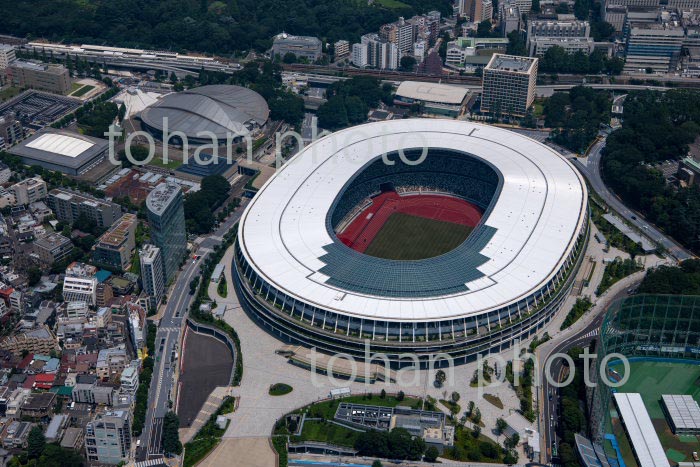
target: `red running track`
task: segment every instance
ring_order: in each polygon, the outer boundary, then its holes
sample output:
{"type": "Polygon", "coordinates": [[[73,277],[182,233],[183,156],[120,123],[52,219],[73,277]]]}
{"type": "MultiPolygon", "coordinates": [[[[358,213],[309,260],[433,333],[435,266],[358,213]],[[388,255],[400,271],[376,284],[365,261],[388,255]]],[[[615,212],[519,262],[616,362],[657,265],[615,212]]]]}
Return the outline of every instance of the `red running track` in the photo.
{"type": "Polygon", "coordinates": [[[372,203],[363,211],[341,232],[337,234],[339,239],[348,246],[359,252],[364,252],[390,216],[394,213],[400,213],[474,227],[478,224],[482,216],[481,210],[473,204],[458,198],[445,195],[438,195],[426,194],[401,196],[395,192],[385,192],[372,199],[372,203]]]}

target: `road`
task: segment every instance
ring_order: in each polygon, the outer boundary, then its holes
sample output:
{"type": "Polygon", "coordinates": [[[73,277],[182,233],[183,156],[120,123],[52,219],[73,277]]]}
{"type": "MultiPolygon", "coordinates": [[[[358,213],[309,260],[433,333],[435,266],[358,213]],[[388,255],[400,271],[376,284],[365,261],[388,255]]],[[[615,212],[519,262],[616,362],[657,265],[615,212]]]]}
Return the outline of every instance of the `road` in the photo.
{"type": "MultiPolygon", "coordinates": [[[[198,276],[201,259],[195,260],[187,258],[172,287],[158,326],[155,343],[155,362],[152,383],[149,389],[149,397],[145,425],[140,438],[140,446],[136,452],[136,461],[163,457],[161,446],[163,417],[170,410],[171,390],[176,387],[175,380],[178,363],[174,358],[174,351],[179,352],[182,330],[193,296],[189,294],[189,283],[193,278],[198,276]]],[[[223,236],[241,217],[247,200],[243,199],[240,207],[233,213],[210,235],[197,238],[193,243],[197,245],[196,254],[203,256],[213,250],[214,246],[221,243],[223,236]]]]}
{"type": "Polygon", "coordinates": [[[553,453],[558,445],[556,429],[560,417],[558,412],[559,404],[559,396],[558,389],[549,383],[559,381],[564,369],[564,360],[560,358],[552,361],[549,373],[550,377],[545,376],[546,364],[553,355],[567,353],[571,348],[588,346],[593,339],[597,337],[606,312],[611,303],[629,295],[628,290],[636,288],[646,274],[642,271],[623,279],[615,284],[602,296],[598,300],[592,309],[581,318],[571,327],[553,337],[553,339],[543,344],[537,349],[538,359],[540,363],[541,381],[538,398],[540,402],[540,412],[542,417],[540,421],[540,434],[542,441],[541,462],[550,463],[553,457],[547,453],[553,453]]]}
{"type": "Polygon", "coordinates": [[[589,182],[593,189],[612,210],[616,211],[629,224],[634,226],[647,237],[667,250],[670,255],[680,261],[694,257],[691,253],[662,232],[652,224],[645,220],[643,216],[627,207],[619,198],[610,191],[602,180],[600,162],[606,141],[604,137],[594,144],[585,161],[578,158],[574,159],[575,166],[579,169],[589,182]]]}

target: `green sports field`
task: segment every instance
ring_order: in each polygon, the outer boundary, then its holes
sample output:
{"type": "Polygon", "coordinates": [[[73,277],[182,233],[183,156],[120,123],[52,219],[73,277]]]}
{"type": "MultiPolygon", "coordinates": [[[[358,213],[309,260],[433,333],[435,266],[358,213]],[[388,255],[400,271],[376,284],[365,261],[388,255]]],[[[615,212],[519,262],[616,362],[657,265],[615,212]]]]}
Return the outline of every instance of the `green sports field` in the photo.
{"type": "MultiPolygon", "coordinates": [[[[660,400],[662,394],[688,394],[700,401],[700,365],[685,363],[654,361],[631,361],[630,366],[630,376],[628,381],[616,391],[628,393],[636,392],[640,393],[668,458],[674,462],[692,460],[692,451],[700,451],[700,440],[695,436],[685,436],[679,437],[674,435],[665,419],[660,400]]],[[[629,461],[623,441],[624,435],[614,414],[613,419],[613,430],[619,441],[626,463],[629,461]]],[[[623,365],[616,365],[611,367],[623,376],[624,369],[623,365]]]]}
{"type": "Polygon", "coordinates": [[[395,260],[416,260],[428,258],[443,254],[453,249],[463,242],[472,230],[469,226],[448,222],[420,217],[402,213],[393,213],[387,220],[365,251],[365,254],[376,257],[395,260]]]}

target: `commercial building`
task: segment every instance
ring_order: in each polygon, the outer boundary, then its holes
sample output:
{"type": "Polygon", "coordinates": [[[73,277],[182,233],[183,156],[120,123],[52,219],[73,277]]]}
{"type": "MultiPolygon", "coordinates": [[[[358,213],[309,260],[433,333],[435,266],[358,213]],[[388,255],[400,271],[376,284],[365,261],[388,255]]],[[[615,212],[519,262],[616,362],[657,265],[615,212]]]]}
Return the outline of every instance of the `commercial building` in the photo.
{"type": "Polygon", "coordinates": [[[14,195],[16,204],[21,204],[26,205],[38,201],[47,197],[47,186],[41,177],[33,177],[21,181],[11,186],[8,190],[14,195]]]}
{"type": "Polygon", "coordinates": [[[64,130],[46,129],[35,134],[21,143],[10,149],[10,153],[21,158],[23,163],[27,165],[38,165],[46,169],[55,171],[74,176],[83,175],[105,160],[109,146],[109,142],[103,139],[91,137],[64,130]]]}
{"type": "Polygon", "coordinates": [[[335,58],[340,58],[350,54],[350,43],[346,40],[340,40],[335,42],[334,46],[334,50],[335,58]]]}
{"type": "Polygon", "coordinates": [[[321,56],[322,52],[322,41],[316,37],[306,36],[295,36],[283,32],[277,35],[273,39],[273,44],[272,51],[273,57],[278,57],[282,58],[288,53],[294,54],[298,58],[304,58],[311,62],[318,60],[321,56]]]}
{"type": "Polygon", "coordinates": [[[65,301],[81,301],[86,303],[90,306],[94,306],[96,303],[96,291],[98,282],[95,277],[82,277],[66,275],[63,286],[63,297],[65,301]]]}
{"type": "Polygon", "coordinates": [[[464,65],[468,58],[478,56],[485,59],[484,64],[488,63],[490,56],[497,52],[505,52],[509,42],[507,38],[486,38],[460,37],[455,40],[448,42],[446,53],[446,63],[451,65],[460,66],[464,65]]]}
{"type": "Polygon", "coordinates": [[[69,256],[73,249],[73,245],[70,239],[58,233],[53,232],[37,239],[33,243],[33,250],[43,264],[50,265],[63,260],[69,256]]]}
{"type": "Polygon", "coordinates": [[[623,426],[632,446],[632,451],[639,467],[671,467],[647,410],[639,393],[614,393],[614,400],[623,426]]]}
{"type": "Polygon", "coordinates": [[[90,220],[100,227],[104,228],[108,228],[122,216],[121,206],[115,203],[94,197],[80,192],[74,191],[67,189],[59,188],[50,191],[48,195],[48,202],[49,206],[56,215],[57,220],[64,222],[73,223],[82,215],[86,216],[90,220]]]}
{"type": "Polygon", "coordinates": [[[163,260],[160,249],[153,245],[148,244],[140,251],[139,255],[141,271],[141,279],[144,292],[148,295],[150,308],[156,308],[161,303],[165,288],[165,280],[163,264],[163,260]]]}
{"type": "Polygon", "coordinates": [[[556,45],[565,48],[569,52],[574,52],[580,50],[590,53],[593,51],[594,43],[590,37],[590,24],[586,21],[551,21],[538,20],[529,22],[527,30],[527,44],[530,56],[542,56],[550,48],[556,45]]]}
{"type": "Polygon", "coordinates": [[[403,119],[366,124],[342,130],[324,138],[320,145],[300,151],[290,162],[279,169],[249,203],[240,221],[231,272],[242,307],[263,327],[281,340],[330,354],[343,352],[363,360],[368,340],[374,352],[384,352],[392,365],[401,366],[400,353],[413,352],[422,363],[442,351],[460,364],[474,359],[477,354],[499,351],[534,334],[555,315],[570,292],[588,237],[587,191],[581,175],[561,154],[529,138],[495,127],[448,119],[403,119]],[[466,200],[488,213],[488,222],[481,222],[460,245],[436,256],[402,262],[399,269],[395,259],[364,253],[341,240],[350,219],[380,219],[380,214],[367,217],[376,197],[392,193],[392,204],[422,199],[436,204],[436,192],[452,200],[466,200]],[[410,161],[422,155],[420,148],[427,148],[427,154],[419,165],[407,165],[397,156],[400,149],[410,161]],[[351,147],[355,158],[334,157],[351,147]],[[329,182],[319,191],[314,181],[320,177],[329,182]],[[389,165],[382,160],[382,152],[395,164],[389,165]]]}
{"type": "Polygon", "coordinates": [[[685,34],[683,28],[669,23],[656,22],[652,23],[640,22],[629,22],[627,28],[625,53],[626,59],[623,71],[627,73],[643,73],[649,69],[654,72],[665,73],[676,68],[680,57],[685,34]]]}
{"type": "Polygon", "coordinates": [[[104,265],[124,271],[130,268],[132,257],[135,251],[135,235],[137,224],[137,219],[135,215],[130,213],[126,213],[101,236],[94,246],[93,259],[96,263],[104,265]]]}
{"type": "Polygon", "coordinates": [[[700,434],[700,407],[691,395],[661,395],[662,407],[667,420],[674,434],[679,435],[695,435],[700,434]]]}
{"type": "Polygon", "coordinates": [[[88,422],[85,431],[85,447],[88,461],[91,463],[114,464],[118,464],[129,460],[131,447],[131,423],[129,411],[121,410],[98,415],[95,420],[88,422]]]}
{"type": "Polygon", "coordinates": [[[62,65],[19,60],[14,60],[9,64],[5,70],[8,80],[13,86],[35,89],[46,91],[51,93],[65,95],[71,90],[71,82],[68,70],[62,65]]]}
{"type": "Polygon", "coordinates": [[[164,276],[166,284],[174,277],[186,254],[187,241],[185,225],[183,197],[181,188],[176,183],[164,183],[154,188],[148,196],[146,202],[147,216],[151,232],[151,241],[160,249],[163,266],[164,276]]]}
{"type": "Polygon", "coordinates": [[[23,138],[24,132],[21,123],[16,119],[9,115],[0,117],[0,150],[5,150],[17,143],[23,138]]]}
{"type": "Polygon", "coordinates": [[[420,104],[423,113],[453,117],[460,116],[469,92],[466,88],[448,85],[408,81],[403,81],[399,86],[395,95],[394,103],[398,105],[407,105],[420,104]]]}
{"type": "Polygon", "coordinates": [[[482,89],[481,112],[490,113],[505,115],[524,116],[534,100],[537,76],[538,59],[500,54],[494,54],[483,72],[483,84],[482,89]]]}
{"type": "Polygon", "coordinates": [[[10,64],[12,62],[16,59],[15,47],[13,45],[5,44],[0,44],[0,70],[5,70],[10,64]]]}
{"type": "Polygon", "coordinates": [[[380,37],[378,34],[370,33],[372,34],[366,34],[361,37],[361,43],[353,45],[353,64],[359,67],[368,67],[380,69],[397,69],[399,64],[399,51],[396,44],[380,37]]]}
{"type": "Polygon", "coordinates": [[[386,24],[380,27],[379,34],[381,39],[396,45],[400,56],[409,55],[412,51],[413,44],[415,40],[415,35],[416,29],[413,23],[404,19],[402,16],[397,22],[386,24]]]}

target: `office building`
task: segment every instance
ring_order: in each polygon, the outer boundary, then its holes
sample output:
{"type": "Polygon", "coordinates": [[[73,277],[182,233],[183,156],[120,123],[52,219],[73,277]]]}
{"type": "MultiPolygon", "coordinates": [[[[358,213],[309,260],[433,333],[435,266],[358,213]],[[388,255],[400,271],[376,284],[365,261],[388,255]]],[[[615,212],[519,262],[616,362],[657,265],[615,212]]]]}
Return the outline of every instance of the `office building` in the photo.
{"type": "Polygon", "coordinates": [[[154,188],[148,196],[146,202],[147,216],[151,231],[151,240],[161,251],[164,274],[166,284],[174,277],[186,255],[187,242],[184,213],[183,195],[179,185],[172,183],[164,183],[154,188]]]}
{"type": "Polygon", "coordinates": [[[135,248],[135,235],[137,224],[137,219],[134,214],[126,213],[100,237],[94,246],[93,259],[97,264],[101,264],[124,271],[130,267],[135,248]]]}
{"type": "Polygon", "coordinates": [[[7,183],[10,179],[12,175],[12,172],[10,168],[5,164],[1,162],[0,163],[0,184],[2,184],[7,183]]]}
{"type": "Polygon", "coordinates": [[[491,20],[493,17],[493,5],[492,0],[482,0],[481,22],[482,21],[491,20]]]}
{"type": "Polygon", "coordinates": [[[56,94],[66,95],[71,89],[71,82],[68,70],[63,65],[55,64],[46,64],[32,61],[14,60],[8,66],[5,71],[9,82],[14,86],[41,90],[56,94]]]}
{"type": "Polygon", "coordinates": [[[500,6],[499,13],[500,28],[503,35],[505,38],[511,31],[519,31],[521,16],[519,8],[513,3],[506,3],[500,6]]]}
{"type": "Polygon", "coordinates": [[[17,204],[24,204],[24,205],[36,202],[47,197],[47,186],[41,177],[33,177],[21,181],[9,187],[8,191],[10,191],[14,196],[17,204]]]}
{"type": "Polygon", "coordinates": [[[98,280],[94,277],[81,277],[66,275],[63,286],[63,297],[65,301],[80,301],[85,302],[90,306],[94,306],[96,303],[96,292],[98,280]]]}
{"type": "Polygon", "coordinates": [[[480,59],[485,58],[484,66],[492,54],[498,52],[506,52],[509,41],[507,38],[486,38],[460,37],[455,40],[448,42],[445,63],[457,66],[463,66],[468,57],[477,57],[480,59]]]}
{"type": "Polygon", "coordinates": [[[685,34],[683,28],[669,23],[662,23],[630,22],[627,28],[627,35],[625,52],[626,59],[623,71],[627,73],[643,73],[649,70],[653,72],[665,73],[676,68],[680,57],[685,34]]]}
{"type": "Polygon", "coordinates": [[[534,100],[537,77],[538,59],[500,54],[494,54],[488,64],[484,69],[483,76],[481,112],[502,115],[524,116],[534,100]]]}
{"type": "Polygon", "coordinates": [[[273,38],[273,45],[272,49],[273,57],[278,57],[283,58],[286,54],[290,53],[294,54],[297,58],[304,58],[311,62],[318,60],[321,56],[322,52],[322,44],[319,38],[307,36],[295,36],[283,32],[277,35],[273,38]]]}
{"type": "Polygon", "coordinates": [[[340,40],[335,42],[334,47],[334,53],[336,59],[350,54],[350,43],[346,40],[340,40]]]}
{"type": "Polygon", "coordinates": [[[24,134],[21,123],[16,119],[8,115],[0,117],[0,150],[5,150],[17,143],[23,138],[24,134]]]}
{"type": "Polygon", "coordinates": [[[48,195],[48,203],[59,221],[71,223],[75,222],[81,215],[84,215],[100,227],[104,228],[108,228],[118,219],[122,217],[121,207],[117,204],[82,193],[63,188],[59,188],[50,191],[48,195]]]}
{"type": "Polygon", "coordinates": [[[106,158],[110,143],[105,139],[90,137],[66,130],[46,129],[37,133],[11,149],[10,153],[21,158],[23,163],[27,165],[38,165],[46,169],[60,172],[69,175],[76,176],[83,175],[102,163],[106,158]]]}
{"type": "Polygon", "coordinates": [[[130,364],[125,348],[121,347],[112,347],[114,348],[101,349],[99,352],[96,364],[96,373],[99,378],[104,379],[113,378],[121,375],[122,371],[130,364]]]}
{"type": "Polygon", "coordinates": [[[149,298],[149,306],[154,309],[161,303],[165,288],[165,282],[162,256],[159,248],[150,244],[144,246],[139,255],[141,270],[141,277],[143,289],[149,298]]]}
{"type": "Polygon", "coordinates": [[[58,233],[50,233],[41,238],[36,239],[33,244],[34,253],[38,256],[40,261],[45,265],[50,265],[63,260],[68,257],[72,250],[73,246],[71,240],[58,233]]]}
{"type": "Polygon", "coordinates": [[[11,62],[12,62],[16,59],[15,48],[14,46],[7,44],[0,44],[0,70],[7,69],[11,62]]]}
{"type": "Polygon", "coordinates": [[[586,21],[548,21],[540,20],[538,21],[530,21],[527,30],[527,44],[530,56],[542,56],[551,47],[557,45],[565,49],[570,52],[581,50],[592,52],[594,47],[593,40],[589,38],[590,32],[590,24],[586,21]]]}
{"type": "Polygon", "coordinates": [[[129,412],[121,410],[98,415],[94,421],[88,422],[85,431],[85,445],[87,457],[90,463],[113,464],[119,464],[129,460],[131,447],[131,432],[130,428],[131,422],[129,412]]]}

